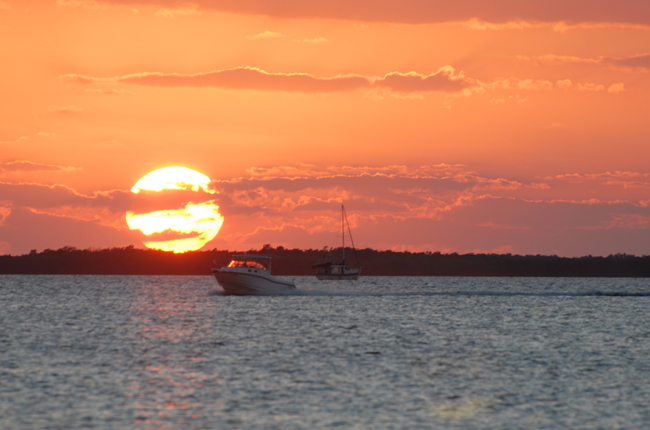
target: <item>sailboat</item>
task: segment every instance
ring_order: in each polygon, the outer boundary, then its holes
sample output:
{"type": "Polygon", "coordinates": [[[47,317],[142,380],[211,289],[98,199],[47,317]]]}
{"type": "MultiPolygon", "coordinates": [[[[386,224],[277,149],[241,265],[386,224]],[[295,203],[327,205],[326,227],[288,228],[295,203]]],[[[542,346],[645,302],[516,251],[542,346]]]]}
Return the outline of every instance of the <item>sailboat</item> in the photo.
{"type": "Polygon", "coordinates": [[[343,203],[341,206],[341,222],[342,244],[342,261],[339,263],[332,262],[331,259],[332,250],[325,257],[324,261],[317,263],[313,267],[317,269],[316,277],[320,280],[357,280],[363,269],[363,267],[352,268],[346,265],[345,252],[345,226],[347,225],[348,232],[357,263],[358,266],[358,259],[356,256],[356,252],[345,210],[343,203]]]}

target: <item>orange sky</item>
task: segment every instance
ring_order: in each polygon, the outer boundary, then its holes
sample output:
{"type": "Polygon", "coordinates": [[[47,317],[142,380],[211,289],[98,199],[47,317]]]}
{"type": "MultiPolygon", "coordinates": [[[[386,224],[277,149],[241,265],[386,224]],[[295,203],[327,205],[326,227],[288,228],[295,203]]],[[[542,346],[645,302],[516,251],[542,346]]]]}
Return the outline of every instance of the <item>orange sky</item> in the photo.
{"type": "Polygon", "coordinates": [[[478,1],[264,0],[0,0],[0,253],[17,254],[69,246],[92,248],[134,245],[142,247],[147,238],[126,226],[126,212],[177,208],[182,202],[215,199],[225,220],[218,235],[203,248],[250,249],[264,245],[307,248],[335,246],[340,201],[346,204],[357,246],[384,249],[453,252],[500,252],[567,255],[650,254],[650,124],[648,117],[650,54],[650,3],[644,0],[478,1]],[[146,173],[168,166],[186,166],[210,177],[212,193],[135,195],[129,191],[146,173]]]}

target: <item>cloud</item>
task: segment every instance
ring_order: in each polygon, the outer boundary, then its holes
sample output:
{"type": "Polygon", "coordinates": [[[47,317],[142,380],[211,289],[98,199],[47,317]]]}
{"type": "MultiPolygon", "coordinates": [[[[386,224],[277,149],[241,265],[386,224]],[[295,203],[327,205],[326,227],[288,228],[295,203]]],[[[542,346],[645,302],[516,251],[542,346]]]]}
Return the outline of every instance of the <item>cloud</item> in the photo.
{"type": "Polygon", "coordinates": [[[0,225],[2,225],[2,224],[10,214],[11,212],[11,208],[7,207],[0,206],[0,225]]]}
{"type": "Polygon", "coordinates": [[[190,7],[178,7],[174,8],[162,8],[157,11],[155,15],[167,18],[174,18],[178,16],[200,15],[201,13],[200,11],[194,8],[190,7]]]}
{"type": "Polygon", "coordinates": [[[25,172],[48,171],[67,171],[76,170],[76,168],[36,163],[29,161],[23,160],[19,160],[21,161],[0,162],[0,174],[8,172],[25,172]]]}
{"type": "Polygon", "coordinates": [[[25,136],[20,136],[14,140],[4,141],[0,141],[0,144],[8,144],[25,142],[25,141],[29,140],[29,137],[25,136]]]}
{"type": "Polygon", "coordinates": [[[386,90],[403,93],[440,91],[447,92],[458,92],[473,86],[480,87],[479,83],[473,79],[465,77],[462,72],[456,72],[452,66],[444,66],[434,73],[425,75],[414,72],[403,73],[399,72],[391,72],[382,77],[368,77],[356,75],[343,75],[325,78],[316,77],[305,73],[273,73],[252,67],[239,67],[231,69],[192,74],[164,73],[139,73],[110,78],[98,78],[75,74],[61,75],[60,78],[73,83],[86,84],[114,82],[150,86],[183,87],[211,87],[228,89],[277,91],[288,91],[309,93],[350,91],[364,89],[386,90]]]}
{"type": "Polygon", "coordinates": [[[315,38],[302,40],[302,42],[307,43],[319,44],[323,43],[327,43],[329,42],[326,38],[322,37],[317,37],[315,38]]]}
{"type": "Polygon", "coordinates": [[[568,23],[565,21],[543,20],[535,20],[531,19],[527,20],[515,19],[503,22],[493,22],[483,21],[473,18],[463,22],[463,25],[469,29],[482,31],[489,30],[495,31],[514,30],[520,30],[546,28],[550,28],[555,32],[564,33],[571,30],[581,30],[604,29],[616,28],[621,29],[632,29],[642,31],[650,31],[650,25],[646,24],[627,24],[623,22],[610,21],[596,22],[584,22],[568,23]]]}
{"type": "MultiPolygon", "coordinates": [[[[412,98],[431,92],[439,92],[461,94],[466,96],[498,90],[515,91],[546,91],[575,88],[580,91],[603,91],[607,88],[603,84],[583,83],[573,84],[569,79],[557,81],[555,86],[552,81],[541,79],[499,78],[489,82],[482,82],[474,78],[466,77],[462,71],[458,72],[448,64],[429,74],[423,74],[413,71],[405,73],[401,72],[390,72],[382,76],[339,75],[332,77],[318,77],[305,73],[274,73],[250,66],[191,74],[148,72],[143,72],[108,78],[101,78],[77,74],[60,75],[59,78],[67,82],[83,85],[129,84],[147,86],[170,87],[208,87],[236,90],[278,91],[312,93],[342,92],[360,90],[365,90],[369,94],[377,94],[381,99],[382,93],[387,92],[399,97],[412,98]]],[[[51,107],[54,112],[77,112],[80,108],[68,107],[51,107]]],[[[609,93],[620,92],[621,87],[616,84],[609,93]]],[[[516,101],[522,103],[529,99],[517,96],[516,101]]],[[[503,102],[503,99],[492,99],[493,104],[503,102]]]]}
{"type": "Polygon", "coordinates": [[[650,25],[650,6],[646,1],[630,0],[601,0],[595,8],[592,0],[550,0],[543,2],[535,0],[523,0],[514,2],[509,0],[495,0],[488,2],[481,0],[459,0],[452,2],[441,0],[414,0],[407,2],[396,0],[388,0],[380,2],[369,0],[331,0],[325,3],[319,0],[193,0],[189,2],[181,0],[58,0],[59,5],[90,7],[85,5],[113,5],[133,7],[150,7],[181,8],[191,4],[196,10],[204,10],[295,19],[329,19],[350,20],[366,22],[384,22],[418,24],[448,22],[464,22],[472,20],[478,23],[516,23],[511,25],[525,26],[525,23],[551,22],[558,24],[558,31],[583,23],[589,25],[597,25],[601,23],[618,23],[642,25],[650,25]]]}
{"type": "Polygon", "coordinates": [[[529,29],[549,25],[544,23],[536,23],[520,20],[496,23],[492,22],[481,21],[475,18],[471,18],[463,24],[466,27],[475,30],[516,30],[529,29]]]}
{"type": "Polygon", "coordinates": [[[633,69],[636,69],[646,71],[650,71],[650,54],[646,53],[622,58],[610,58],[603,60],[606,63],[612,64],[616,66],[633,69]]]}
{"type": "Polygon", "coordinates": [[[611,229],[624,229],[628,230],[647,229],[650,227],[650,216],[646,216],[635,214],[623,214],[621,215],[615,216],[613,220],[608,224],[606,228],[611,229]]]}
{"type": "MultiPolygon", "coordinates": [[[[315,178],[333,176],[358,176],[362,175],[396,177],[427,178],[456,178],[460,180],[465,180],[466,176],[474,174],[473,172],[467,172],[464,165],[456,164],[452,165],[444,164],[417,166],[394,165],[386,166],[319,166],[307,164],[298,164],[294,166],[252,167],[246,170],[249,178],[262,179],[283,178],[287,179],[306,178],[315,178]]],[[[232,181],[242,180],[245,178],[236,178],[232,181]]]]}
{"type": "Polygon", "coordinates": [[[586,83],[582,84],[578,83],[576,88],[580,91],[603,91],[605,90],[605,86],[591,83],[586,83]]]}
{"type": "MultiPolygon", "coordinates": [[[[606,86],[602,84],[597,84],[585,82],[586,83],[576,83],[575,86],[569,78],[564,80],[560,80],[556,82],[556,88],[563,90],[575,89],[579,91],[586,91],[597,92],[606,90],[606,86]]],[[[612,93],[616,93],[624,91],[624,83],[618,83],[617,84],[613,84],[607,87],[607,92],[612,93]]]]}
{"type": "Polygon", "coordinates": [[[386,88],[393,91],[406,93],[415,92],[441,91],[450,92],[459,92],[468,87],[475,85],[475,81],[464,77],[462,72],[456,73],[453,67],[449,66],[444,66],[436,72],[429,75],[422,75],[415,72],[403,73],[395,72],[387,74],[383,77],[374,81],[373,86],[382,88],[386,88]]]}
{"type": "Polygon", "coordinates": [[[644,53],[626,57],[610,57],[604,56],[592,58],[586,58],[574,56],[570,56],[550,54],[539,56],[530,56],[520,55],[516,57],[520,60],[530,62],[537,65],[557,65],[574,64],[597,65],[623,69],[634,71],[641,71],[645,72],[650,71],[650,54],[644,53]]]}
{"type": "Polygon", "coordinates": [[[82,249],[97,248],[122,247],[139,243],[142,235],[127,229],[119,230],[111,226],[101,224],[97,222],[68,217],[58,217],[40,213],[24,208],[15,208],[0,227],[0,242],[5,243],[4,252],[15,255],[26,254],[32,249],[42,250],[47,249],[59,249],[65,246],[70,246],[82,249]]]}
{"type": "Polygon", "coordinates": [[[617,84],[613,84],[608,88],[607,92],[615,94],[625,91],[623,83],[615,83],[617,84]]]}
{"type": "Polygon", "coordinates": [[[481,84],[484,88],[493,90],[497,89],[506,90],[547,91],[553,89],[553,83],[547,80],[522,79],[516,78],[500,78],[502,79],[497,79],[489,83],[483,83],[481,84]]]}
{"type": "Polygon", "coordinates": [[[370,81],[364,77],[352,75],[329,78],[319,78],[303,73],[269,73],[257,68],[249,67],[238,67],[238,68],[194,74],[160,73],[140,73],[105,79],[96,78],[80,75],[63,75],[62,78],[73,82],[84,84],[96,82],[117,82],[149,86],[190,87],[211,87],[228,89],[282,91],[293,91],[310,93],[321,92],[348,91],[370,87],[370,81]]]}
{"type": "MultiPolygon", "coordinates": [[[[128,211],[143,213],[159,210],[180,208],[189,201],[198,204],[214,199],[214,195],[203,191],[196,192],[185,190],[167,190],[163,192],[152,192],[142,191],[136,194],[126,190],[116,190],[97,192],[90,195],[86,195],[79,193],[72,188],[60,184],[50,185],[45,185],[34,183],[16,183],[0,182],[0,200],[12,202],[14,207],[26,207],[41,213],[57,214],[67,217],[75,217],[84,212],[83,219],[87,220],[92,219],[101,220],[100,216],[93,215],[89,219],[87,214],[122,214],[121,218],[128,211]]],[[[58,166],[24,164],[12,165],[15,169],[26,169],[56,171],[63,169],[58,166]]]]}
{"type": "Polygon", "coordinates": [[[650,178],[650,174],[646,173],[623,171],[618,171],[610,172],[608,171],[601,173],[581,174],[577,173],[556,175],[556,176],[545,178],[548,179],[558,179],[581,180],[600,180],[623,179],[631,179],[646,178],[650,178]]]}
{"type": "Polygon", "coordinates": [[[119,94],[127,94],[128,92],[129,91],[118,89],[103,89],[89,88],[84,90],[85,93],[92,94],[114,95],[119,94]]]}
{"type": "Polygon", "coordinates": [[[123,8],[131,10],[134,14],[140,11],[134,6],[159,6],[164,3],[172,3],[164,1],[158,3],[149,1],[134,2],[130,1],[96,0],[56,0],[56,5],[62,7],[81,8],[85,9],[104,10],[112,8],[123,8]]]}
{"type": "Polygon", "coordinates": [[[548,54],[546,55],[536,56],[532,56],[518,55],[517,58],[522,61],[530,62],[537,65],[541,64],[550,65],[560,65],[572,63],[601,64],[603,58],[585,58],[573,56],[558,55],[552,54],[548,54]]]}
{"type": "Polygon", "coordinates": [[[82,108],[76,106],[70,105],[66,106],[50,105],[45,110],[43,113],[48,114],[59,114],[68,115],[80,113],[82,110],[82,108]]]}
{"type": "Polygon", "coordinates": [[[286,36],[278,32],[268,31],[268,30],[261,33],[256,34],[247,36],[247,39],[262,39],[275,38],[279,38],[286,37],[286,36]]]}
{"type": "MultiPolygon", "coordinates": [[[[0,144],[22,143],[27,141],[31,139],[27,136],[21,136],[13,140],[7,141],[0,141],[0,144]]],[[[57,134],[40,131],[40,132],[36,133],[36,137],[41,138],[47,138],[57,136],[55,135],[57,134]]]]}

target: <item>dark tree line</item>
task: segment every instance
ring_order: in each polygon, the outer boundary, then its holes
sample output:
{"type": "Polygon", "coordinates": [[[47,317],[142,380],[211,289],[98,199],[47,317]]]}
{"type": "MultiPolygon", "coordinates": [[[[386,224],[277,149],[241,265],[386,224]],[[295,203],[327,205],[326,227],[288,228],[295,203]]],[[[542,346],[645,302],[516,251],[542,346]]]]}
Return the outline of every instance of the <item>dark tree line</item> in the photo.
{"type": "MultiPolygon", "coordinates": [[[[447,254],[424,252],[419,253],[384,251],[364,249],[355,251],[360,263],[364,267],[363,276],[489,276],[568,277],[650,277],[650,256],[638,256],[618,254],[605,257],[593,256],[570,258],[556,256],[495,254],[447,254]]],[[[216,249],[178,254],[162,251],[139,249],[130,247],[93,250],[83,250],[67,247],[57,250],[33,251],[28,254],[19,256],[0,255],[0,274],[114,274],[137,275],[210,275],[210,268],[227,265],[234,252],[216,249]]],[[[311,266],[324,257],[325,250],[307,250],[276,248],[266,245],[260,250],[248,250],[249,254],[273,255],[273,273],[277,275],[312,275],[316,272],[311,266]]],[[[353,250],[345,250],[350,264],[355,263],[353,250]]]]}

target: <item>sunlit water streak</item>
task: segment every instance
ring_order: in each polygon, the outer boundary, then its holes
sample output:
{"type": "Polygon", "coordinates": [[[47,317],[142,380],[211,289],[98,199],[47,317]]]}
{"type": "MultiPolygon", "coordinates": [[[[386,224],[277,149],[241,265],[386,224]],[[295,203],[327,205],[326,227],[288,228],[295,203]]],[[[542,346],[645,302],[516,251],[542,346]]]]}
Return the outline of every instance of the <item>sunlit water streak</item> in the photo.
{"type": "Polygon", "coordinates": [[[650,420],[650,280],[642,279],[526,278],[390,278],[366,277],[356,282],[318,281],[312,278],[294,277],[299,291],[280,296],[256,297],[223,296],[212,277],[62,276],[0,276],[0,429],[171,429],[194,428],[249,429],[357,428],[366,429],[530,429],[615,429],[643,429],[650,420]]]}

